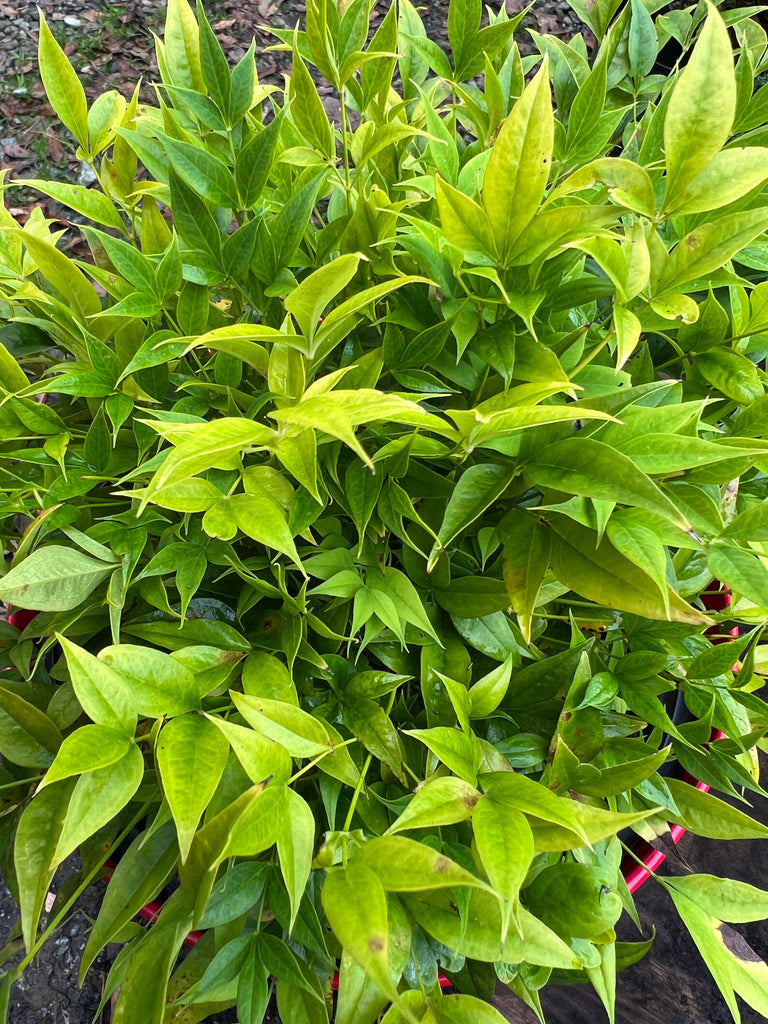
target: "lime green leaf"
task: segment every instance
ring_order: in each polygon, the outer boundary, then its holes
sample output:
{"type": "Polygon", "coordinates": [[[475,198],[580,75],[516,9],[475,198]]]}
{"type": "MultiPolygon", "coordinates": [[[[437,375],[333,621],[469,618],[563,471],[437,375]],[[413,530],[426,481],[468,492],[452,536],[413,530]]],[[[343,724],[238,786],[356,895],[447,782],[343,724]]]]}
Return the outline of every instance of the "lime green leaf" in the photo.
{"type": "Polygon", "coordinates": [[[482,195],[484,207],[492,228],[496,249],[503,265],[509,255],[513,244],[533,218],[541,203],[549,175],[554,139],[554,124],[547,57],[532,81],[528,84],[503,125],[493,146],[486,170],[482,195]]]}
{"type": "Polygon", "coordinates": [[[0,600],[15,607],[46,611],[64,611],[78,607],[115,568],[115,563],[107,563],[93,558],[74,548],[52,545],[37,549],[15,565],[0,582],[0,600]]]}
{"type": "Polygon", "coordinates": [[[510,656],[499,666],[491,671],[471,686],[468,693],[470,702],[469,718],[485,718],[492,714],[502,701],[508,689],[515,660],[510,656]]]}
{"type": "Polygon", "coordinates": [[[428,729],[405,730],[407,735],[413,736],[420,740],[446,767],[472,786],[477,785],[477,775],[481,760],[481,752],[474,735],[468,735],[455,729],[440,726],[428,729]]]}
{"type": "Polygon", "coordinates": [[[354,863],[362,863],[376,874],[385,890],[391,892],[416,892],[447,887],[460,886],[487,889],[487,884],[430,846],[401,836],[387,836],[382,838],[370,840],[356,851],[354,863]]]}
{"type": "Polygon", "coordinates": [[[389,930],[386,894],[381,882],[375,873],[363,864],[353,862],[346,868],[332,871],[325,880],[321,894],[323,908],[330,924],[343,949],[365,972],[384,994],[397,1001],[397,991],[392,982],[389,970],[389,930]]]}
{"type": "Polygon", "coordinates": [[[99,661],[116,672],[130,688],[139,713],[152,717],[172,716],[199,708],[201,699],[211,687],[203,675],[199,680],[178,660],[165,653],[146,647],[128,644],[104,647],[98,657],[99,661]]]}
{"type": "Polygon", "coordinates": [[[314,816],[308,804],[299,794],[290,789],[285,789],[285,804],[279,816],[277,836],[277,848],[280,867],[290,900],[291,912],[289,932],[293,929],[309,876],[314,853],[315,837],[315,823],[314,816]]]}
{"type": "Polygon", "coordinates": [[[45,789],[24,808],[17,826],[13,853],[19,896],[23,937],[26,948],[30,952],[36,938],[37,927],[48,890],[58,864],[55,853],[67,816],[69,801],[75,785],[74,781],[69,780],[45,789]]]}
{"type": "Polygon", "coordinates": [[[530,826],[524,814],[509,805],[485,796],[479,802],[475,808],[472,819],[472,825],[478,852],[487,875],[500,900],[501,916],[501,946],[505,943],[511,922],[516,922],[519,891],[526,877],[534,856],[534,841],[530,826]]]}
{"type": "Polygon", "coordinates": [[[217,716],[210,719],[223,734],[252,782],[258,783],[272,776],[280,783],[287,781],[291,771],[292,762],[289,753],[283,745],[269,738],[260,731],[239,725],[217,716]]]}
{"type": "Polygon", "coordinates": [[[64,182],[48,181],[40,179],[25,179],[23,185],[47,195],[71,209],[100,224],[117,229],[125,234],[125,225],[118,211],[110,200],[101,192],[89,187],[64,182]]]}
{"type": "Polygon", "coordinates": [[[671,501],[652,480],[636,468],[632,460],[612,448],[591,438],[572,438],[552,444],[545,448],[534,461],[526,465],[526,471],[536,485],[587,497],[613,501],[632,506],[638,506],[659,513],[684,530],[690,529],[688,522],[671,501]]]}
{"type": "Polygon", "coordinates": [[[143,758],[138,746],[132,743],[127,752],[120,760],[107,767],[88,772],[80,777],[76,782],[54,853],[54,861],[59,864],[82,843],[118,814],[134,795],[142,780],[144,768],[143,758]]]}
{"type": "Polygon", "coordinates": [[[471,198],[438,177],[435,183],[435,195],[443,231],[450,244],[463,251],[488,255],[494,248],[492,225],[484,209],[471,198]]]}
{"type": "Polygon", "coordinates": [[[757,821],[711,794],[703,791],[692,785],[670,777],[666,781],[680,814],[673,809],[669,809],[665,812],[669,820],[681,824],[696,835],[716,839],[768,839],[768,827],[757,821]]]}
{"type": "Polygon", "coordinates": [[[268,446],[274,441],[274,432],[265,426],[245,419],[223,418],[202,424],[197,424],[168,456],[160,470],[155,474],[147,488],[142,507],[150,500],[153,493],[172,484],[196,475],[252,448],[268,446]]]}
{"type": "Polygon", "coordinates": [[[38,50],[38,60],[41,76],[45,90],[52,107],[61,121],[75,137],[83,150],[87,151],[88,139],[87,101],[83,87],[63,50],[55,39],[49,28],[44,16],[40,10],[40,26],[38,50]]]}
{"type": "Polygon", "coordinates": [[[83,710],[96,724],[112,729],[117,729],[131,736],[135,730],[137,714],[137,706],[128,681],[101,661],[63,636],[55,634],[63,649],[75,694],[83,710]]]}
{"type": "Polygon", "coordinates": [[[186,0],[169,0],[167,6],[164,36],[164,51],[167,67],[171,75],[171,80],[175,85],[205,93],[205,86],[201,66],[199,28],[194,14],[186,0]]]}
{"type": "Polygon", "coordinates": [[[720,920],[706,912],[680,891],[670,887],[670,893],[677,909],[714,978],[736,1021],[740,1019],[735,994],[739,995],[763,1016],[768,1015],[768,966],[747,943],[741,934],[720,920]]]}
{"type": "Polygon", "coordinates": [[[193,836],[202,815],[218,785],[228,757],[229,745],[224,735],[204,717],[193,715],[182,715],[166,724],[157,741],[156,756],[164,793],[175,822],[182,862],[186,859],[193,836]]]}
{"type": "Polygon", "coordinates": [[[692,874],[665,880],[663,884],[669,889],[681,893],[706,913],[723,921],[734,923],[743,923],[762,920],[768,916],[768,892],[747,883],[706,874],[692,874]]]}
{"type": "Polygon", "coordinates": [[[731,43],[722,16],[711,6],[705,24],[688,63],[676,81],[667,108],[664,123],[664,150],[667,173],[667,201],[683,191],[723,148],[731,132],[736,107],[736,86],[731,43]]]}
{"type": "Polygon", "coordinates": [[[725,149],[716,155],[711,162],[692,180],[685,190],[676,194],[665,207],[663,214],[676,217],[708,212],[730,204],[768,180],[768,149],[756,147],[725,149]]]}
{"type": "Polygon", "coordinates": [[[438,1024],[503,1024],[507,1019],[494,1007],[488,1003],[474,996],[463,994],[454,993],[434,1002],[433,1007],[434,1017],[438,1024]]]}
{"type": "Polygon", "coordinates": [[[480,799],[480,794],[475,787],[454,776],[444,776],[427,781],[419,788],[406,808],[387,831],[392,834],[409,829],[455,824],[470,818],[477,803],[480,799]]]}
{"type": "Polygon", "coordinates": [[[303,335],[311,345],[320,320],[327,306],[351,281],[360,263],[360,256],[356,254],[346,254],[321,267],[305,278],[285,300],[285,307],[295,318],[303,335]]]}
{"type": "Polygon", "coordinates": [[[248,655],[243,667],[242,676],[242,686],[245,694],[281,701],[298,706],[298,695],[290,673],[285,665],[275,656],[263,651],[255,651],[248,655]]]}
{"type": "Polygon", "coordinates": [[[710,223],[704,224],[685,235],[676,245],[665,264],[655,290],[659,299],[668,299],[667,293],[679,291],[689,282],[704,278],[716,271],[768,228],[768,215],[764,207],[748,211],[728,214],[710,223]]]}
{"type": "Polygon", "coordinates": [[[275,700],[232,692],[231,696],[239,711],[252,727],[268,738],[284,746],[293,757],[306,757],[313,758],[331,750],[332,745],[323,722],[297,707],[275,700]]]}
{"type": "Polygon", "coordinates": [[[92,724],[80,727],[64,739],[53,763],[42,781],[38,790],[59,780],[109,766],[122,758],[131,746],[131,740],[124,732],[101,725],[92,724]]]}
{"type": "Polygon", "coordinates": [[[242,532],[264,545],[286,555],[301,569],[301,563],[283,509],[264,491],[251,494],[238,494],[228,500],[228,504],[234,514],[237,525],[242,532]]]}

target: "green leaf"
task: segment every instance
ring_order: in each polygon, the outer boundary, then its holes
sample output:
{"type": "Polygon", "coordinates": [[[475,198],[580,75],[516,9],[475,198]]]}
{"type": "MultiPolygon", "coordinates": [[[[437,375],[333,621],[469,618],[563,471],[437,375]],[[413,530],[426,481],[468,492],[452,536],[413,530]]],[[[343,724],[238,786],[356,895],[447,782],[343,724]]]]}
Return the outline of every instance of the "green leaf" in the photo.
{"type": "Polygon", "coordinates": [[[55,634],[64,652],[74,692],[85,713],[98,725],[119,730],[132,737],[136,727],[137,709],[134,696],[126,679],[103,662],[61,635],[55,634]]]}
{"type": "Polygon", "coordinates": [[[703,614],[688,604],[670,587],[665,595],[658,592],[651,576],[620,553],[604,538],[598,542],[594,532],[573,521],[552,517],[552,568],[557,578],[565,585],[596,603],[629,611],[651,619],[666,619],[693,624],[708,624],[710,620],[703,614]]]}
{"type": "Polygon", "coordinates": [[[169,184],[175,225],[181,237],[190,248],[203,251],[211,258],[215,267],[219,264],[221,249],[221,234],[216,219],[202,198],[171,168],[169,175],[169,184]]]}
{"type": "Polygon", "coordinates": [[[195,833],[187,859],[179,868],[181,888],[189,904],[194,907],[193,924],[197,924],[201,919],[220,864],[229,856],[254,856],[273,845],[276,837],[275,813],[284,796],[284,787],[263,780],[245,791],[195,833]]]}
{"type": "Polygon", "coordinates": [[[235,495],[229,501],[229,505],[234,513],[236,523],[241,531],[260,543],[287,556],[301,569],[301,564],[297,550],[282,508],[264,491],[259,493],[235,495]]]}
{"type": "Polygon", "coordinates": [[[298,129],[310,145],[317,148],[326,159],[331,160],[335,157],[335,144],[333,130],[315,85],[298,50],[293,50],[293,64],[288,93],[291,115],[298,129]]]}
{"type": "Polygon", "coordinates": [[[48,98],[57,116],[75,137],[84,151],[88,150],[88,131],[87,102],[83,87],[63,50],[55,39],[49,28],[42,11],[40,11],[40,27],[38,49],[38,60],[42,81],[48,98]]]}
{"type": "Polygon", "coordinates": [[[229,745],[224,735],[206,718],[195,715],[183,715],[168,722],[161,732],[156,745],[156,756],[164,793],[175,822],[182,863],[186,858],[194,835],[202,815],[217,787],[227,761],[229,745]]]}
{"type": "Polygon", "coordinates": [[[541,204],[549,175],[554,139],[554,120],[549,79],[549,62],[545,55],[541,69],[524,90],[504,124],[490,153],[482,189],[482,204],[493,228],[497,251],[504,266],[522,231],[534,217],[541,204]]]}
{"type": "Polygon", "coordinates": [[[145,935],[133,951],[129,970],[123,979],[112,1015],[113,1024],[131,1024],[138,1020],[150,1024],[162,1024],[165,1011],[168,980],[189,926],[190,916],[188,908],[178,894],[174,894],[165,906],[158,921],[145,935]]]}
{"type": "Polygon", "coordinates": [[[724,582],[732,590],[760,607],[768,603],[768,570],[756,553],[729,545],[713,544],[707,553],[707,564],[716,577],[724,582]]]}
{"type": "Polygon", "coordinates": [[[428,729],[405,730],[406,734],[417,738],[447,767],[466,782],[474,787],[477,783],[477,773],[480,766],[481,752],[475,737],[451,728],[439,726],[428,729]]]}
{"type": "Polygon", "coordinates": [[[473,813],[472,825],[478,852],[489,881],[499,896],[501,912],[501,947],[505,944],[510,925],[517,920],[517,903],[520,890],[533,860],[534,852],[534,838],[524,814],[509,805],[485,796],[478,803],[473,813]]]}
{"type": "Polygon", "coordinates": [[[536,485],[570,493],[640,507],[659,513],[686,532],[691,526],[674,504],[653,481],[635,467],[631,459],[607,445],[592,438],[583,437],[563,440],[545,447],[534,461],[526,464],[526,471],[536,485]]]}
{"type": "Polygon", "coordinates": [[[314,854],[315,838],[315,821],[312,811],[306,801],[297,793],[289,788],[285,790],[285,803],[280,814],[280,820],[277,833],[277,850],[281,870],[290,901],[291,911],[289,931],[293,930],[309,877],[314,854]]]}
{"type": "Polygon", "coordinates": [[[225,164],[202,147],[165,137],[162,141],[174,170],[190,188],[214,205],[227,209],[236,209],[239,205],[239,198],[231,172],[225,164]]]}
{"type": "Polygon", "coordinates": [[[365,972],[384,994],[394,1001],[398,1001],[397,991],[391,980],[389,968],[389,925],[385,890],[376,874],[362,863],[353,862],[343,869],[335,869],[326,877],[321,894],[323,908],[335,935],[344,950],[365,972]]]}
{"type": "Polygon", "coordinates": [[[526,643],[530,644],[534,611],[550,560],[552,542],[550,532],[542,527],[532,516],[520,511],[506,516],[502,522],[500,529],[504,543],[502,566],[504,582],[511,605],[517,614],[521,632],[526,643]]]}
{"type": "Polygon", "coordinates": [[[100,725],[93,724],[80,727],[64,739],[50,768],[42,781],[38,790],[57,781],[97,769],[106,768],[118,761],[127,753],[131,744],[131,739],[123,732],[100,725]]]}
{"type": "Polygon", "coordinates": [[[454,894],[448,890],[439,890],[419,895],[407,895],[403,897],[406,908],[419,925],[430,935],[455,953],[488,963],[502,962],[538,964],[542,966],[570,969],[579,966],[579,961],[567,944],[522,906],[519,912],[519,920],[524,939],[515,932],[510,933],[504,946],[500,949],[501,917],[497,898],[489,892],[473,890],[464,920],[457,912],[454,894]]]}
{"type": "Polygon", "coordinates": [[[200,923],[203,929],[212,928],[236,920],[257,904],[263,892],[270,866],[265,862],[244,861],[234,865],[217,880],[206,905],[204,916],[200,923]]]}
{"type": "Polygon", "coordinates": [[[276,154],[284,116],[280,113],[238,152],[235,161],[235,178],[243,206],[247,208],[254,207],[264,191],[276,154]]]}
{"type": "Polygon", "coordinates": [[[114,569],[116,562],[108,563],[95,559],[76,549],[57,545],[50,545],[35,550],[15,565],[0,581],[0,600],[12,606],[42,611],[64,611],[77,608],[114,569]]]}
{"type": "Polygon", "coordinates": [[[22,930],[26,949],[30,952],[36,939],[37,927],[48,890],[58,864],[55,853],[67,816],[68,807],[75,783],[71,780],[46,788],[24,808],[17,826],[13,852],[21,915],[22,930]]]}
{"type": "Polygon", "coordinates": [[[121,856],[112,874],[81,960],[80,983],[98,954],[148,902],[155,898],[175,870],[178,857],[176,834],[173,825],[169,822],[152,832],[138,835],[121,856]]]}
{"type": "Polygon", "coordinates": [[[404,754],[397,731],[386,713],[374,700],[348,697],[345,701],[342,712],[344,724],[377,759],[387,765],[405,785],[406,780],[403,771],[404,754]]]}
{"type": "Polygon", "coordinates": [[[441,554],[456,537],[463,530],[483,514],[501,495],[511,482],[514,475],[507,467],[493,464],[478,464],[469,467],[459,479],[448,502],[444,517],[438,532],[438,536],[430,554],[427,571],[431,572],[437,563],[441,554]]]}
{"type": "Polygon", "coordinates": [[[54,861],[59,864],[87,839],[118,814],[134,795],[142,780],[144,768],[143,758],[138,746],[132,743],[127,752],[120,760],[109,766],[88,772],[80,777],[76,782],[54,853],[54,861]]]}
{"type": "Polygon", "coordinates": [[[0,747],[4,756],[13,762],[28,767],[40,768],[48,766],[61,743],[61,733],[54,723],[47,715],[17,693],[10,689],[0,686],[0,747]]]}
{"type": "Polygon", "coordinates": [[[482,9],[481,0],[452,0],[449,6],[447,23],[448,37],[452,49],[457,82],[463,80],[461,72],[465,61],[465,57],[472,52],[474,42],[479,30],[482,9]]]}
{"type": "Polygon", "coordinates": [[[239,1024],[262,1024],[270,997],[270,991],[267,971],[257,954],[252,948],[239,973],[237,988],[237,1012],[239,1024]]]}
{"type": "Polygon", "coordinates": [[[664,884],[667,889],[680,893],[709,915],[731,923],[743,923],[762,920],[768,915],[768,892],[747,883],[706,874],[692,874],[664,880],[664,884]]]}
{"type": "Polygon", "coordinates": [[[703,29],[688,63],[676,81],[667,108],[664,123],[664,150],[667,173],[667,199],[680,194],[723,148],[731,133],[736,105],[736,86],[731,43],[722,16],[710,6],[703,29]]]}
{"type": "Polygon", "coordinates": [[[389,828],[388,833],[393,834],[407,829],[433,827],[455,824],[469,819],[477,803],[480,799],[480,794],[475,787],[454,776],[446,776],[432,779],[421,785],[406,808],[389,828]]]}
{"type": "Polygon", "coordinates": [[[669,820],[681,824],[696,835],[716,839],[768,839],[768,827],[755,820],[711,794],[703,791],[692,785],[669,777],[666,781],[680,813],[671,808],[664,812],[669,820]]]}

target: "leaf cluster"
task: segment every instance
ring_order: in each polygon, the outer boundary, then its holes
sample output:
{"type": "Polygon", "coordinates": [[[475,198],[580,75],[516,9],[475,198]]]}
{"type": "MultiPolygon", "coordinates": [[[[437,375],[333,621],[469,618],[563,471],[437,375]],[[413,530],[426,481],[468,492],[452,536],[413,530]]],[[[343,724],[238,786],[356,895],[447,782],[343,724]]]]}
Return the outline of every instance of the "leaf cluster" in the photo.
{"type": "MultiPolygon", "coordinates": [[[[755,752],[768,731],[762,632],[768,618],[768,290],[767,38],[747,7],[721,14],[711,3],[660,15],[657,0],[572,2],[599,43],[532,35],[536,52],[522,57],[505,8],[482,17],[480,0],[450,0],[447,54],[435,46],[410,0],[391,5],[372,32],[370,0],[308,0],[305,28],[273,33],[294,62],[285,89],[259,83],[254,46],[231,69],[201,6],[169,0],[154,104],[108,92],[89,108],[79,78],[42,19],[39,63],[50,102],[96,173],[99,188],[25,181],[84,219],[89,260],[68,254],[58,225],[37,209],[22,227],[0,207],[0,533],[7,556],[0,597],[17,614],[0,626],[0,737],[4,873],[19,899],[28,962],[77,897],[63,892],[42,935],[40,917],[56,868],[79,849],[84,887],[121,851],[83,958],[83,976],[106,943],[125,943],[106,984],[117,1022],[196,1022],[233,1005],[242,1024],[260,1023],[273,989],[285,1024],[500,1021],[488,1003],[500,978],[543,1018],[538,992],[547,982],[590,981],[613,1019],[616,970],[642,956],[649,944],[615,942],[619,915],[636,916],[621,864],[632,833],[662,843],[672,822],[716,839],[766,837],[750,816],[679,779],[679,768],[726,795],[761,792],[755,752]],[[131,921],[177,875],[180,884],[149,929],[131,921]],[[684,56],[669,77],[652,73],[660,47],[674,37],[684,56]],[[340,120],[329,119],[316,84],[324,78],[340,97],[340,120]],[[187,958],[178,957],[190,929],[203,933],[187,958]],[[442,996],[439,970],[457,987],[442,996]]],[[[767,974],[730,925],[766,916],[766,894],[732,881],[690,876],[665,883],[738,1020],[734,992],[768,1015],[767,974]]]]}

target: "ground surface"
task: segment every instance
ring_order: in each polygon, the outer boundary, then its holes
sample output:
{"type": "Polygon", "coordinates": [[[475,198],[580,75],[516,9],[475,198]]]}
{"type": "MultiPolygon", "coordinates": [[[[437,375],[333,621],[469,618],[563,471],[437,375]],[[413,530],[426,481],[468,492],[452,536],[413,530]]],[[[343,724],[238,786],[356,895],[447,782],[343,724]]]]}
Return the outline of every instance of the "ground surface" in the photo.
{"type": "MultiPolygon", "coordinates": [[[[54,128],[36,70],[36,3],[25,0],[0,0],[0,166],[11,179],[53,176],[73,181],[81,169],[70,140],[54,128]]],[[[661,888],[649,882],[638,894],[637,903],[648,934],[652,922],[658,930],[653,954],[622,975],[616,1024],[725,1024],[731,1019],[701,959],[661,888]]],[[[91,98],[109,88],[130,89],[138,79],[151,80],[154,72],[151,33],[161,29],[163,5],[153,0],[40,0],[40,6],[81,74],[91,98]]],[[[16,987],[9,1016],[9,1024],[37,1024],[40,1020],[64,1024],[89,1024],[94,1018],[108,969],[107,958],[98,959],[82,991],[76,988],[77,967],[89,925],[88,914],[96,913],[98,892],[49,944],[16,987]]],[[[265,24],[292,26],[303,17],[304,5],[300,0],[207,0],[207,13],[232,61],[243,55],[254,33],[261,51],[272,41],[258,26],[265,24]]],[[[684,837],[681,853],[692,870],[726,875],[764,886],[768,883],[768,842],[721,844],[684,837]]],[[[598,1002],[588,987],[555,990],[544,999],[548,1020],[555,1024],[593,1024],[605,1018],[598,1002]]],[[[532,28],[566,37],[573,34],[577,23],[564,0],[540,0],[529,17],[532,28]]],[[[424,5],[430,36],[444,44],[447,0],[432,0],[424,5]]],[[[500,996],[500,1007],[511,1023],[530,1024],[536,1019],[514,996],[500,996]]],[[[18,914],[11,898],[0,893],[0,945],[12,934],[18,914]]],[[[260,78],[279,81],[287,62],[281,53],[265,53],[259,63],[260,78]]],[[[768,924],[744,925],[744,934],[758,954],[768,959],[768,924]]],[[[13,193],[20,218],[24,217],[33,199],[21,191],[13,193]]],[[[757,1024],[765,1018],[745,1009],[743,1024],[757,1024]]],[[[757,804],[758,813],[768,822],[768,801],[757,804]]],[[[669,862],[663,870],[684,871],[682,862],[669,862]]],[[[521,0],[507,0],[510,11],[520,11],[521,0]]],[[[380,18],[389,4],[377,4],[380,18]]],[[[221,1016],[219,1024],[235,1019],[221,1016]]]]}

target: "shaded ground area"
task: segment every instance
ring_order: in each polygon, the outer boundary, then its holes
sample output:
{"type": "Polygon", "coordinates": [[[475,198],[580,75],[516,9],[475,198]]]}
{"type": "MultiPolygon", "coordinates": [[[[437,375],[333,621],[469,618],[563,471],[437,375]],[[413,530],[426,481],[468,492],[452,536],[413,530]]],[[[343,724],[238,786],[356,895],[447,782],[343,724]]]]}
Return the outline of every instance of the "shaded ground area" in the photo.
{"type": "MultiPolygon", "coordinates": [[[[138,81],[151,82],[157,76],[152,33],[162,34],[165,4],[156,0],[39,0],[0,0],[0,171],[7,170],[9,179],[43,177],[74,181],[82,173],[69,132],[55,124],[37,70],[37,7],[41,7],[51,28],[83,80],[89,100],[112,88],[127,94],[138,81]]],[[[290,54],[265,50],[278,41],[261,26],[292,27],[304,20],[304,0],[210,0],[205,5],[208,17],[231,63],[241,59],[255,35],[259,55],[259,80],[282,84],[282,74],[290,68],[290,54]]],[[[540,0],[525,21],[535,30],[570,37],[580,24],[565,0],[540,0]]],[[[447,47],[447,0],[429,0],[421,9],[430,38],[447,47]]],[[[373,9],[372,24],[376,28],[390,6],[389,0],[380,0],[373,9]]],[[[514,15],[528,5],[522,0],[506,0],[509,13],[514,15]]],[[[17,216],[22,217],[30,199],[24,195],[17,207],[17,216]]],[[[324,96],[332,116],[335,102],[328,87],[324,96]]],[[[153,99],[153,93],[145,83],[144,98],[153,99]]]]}

